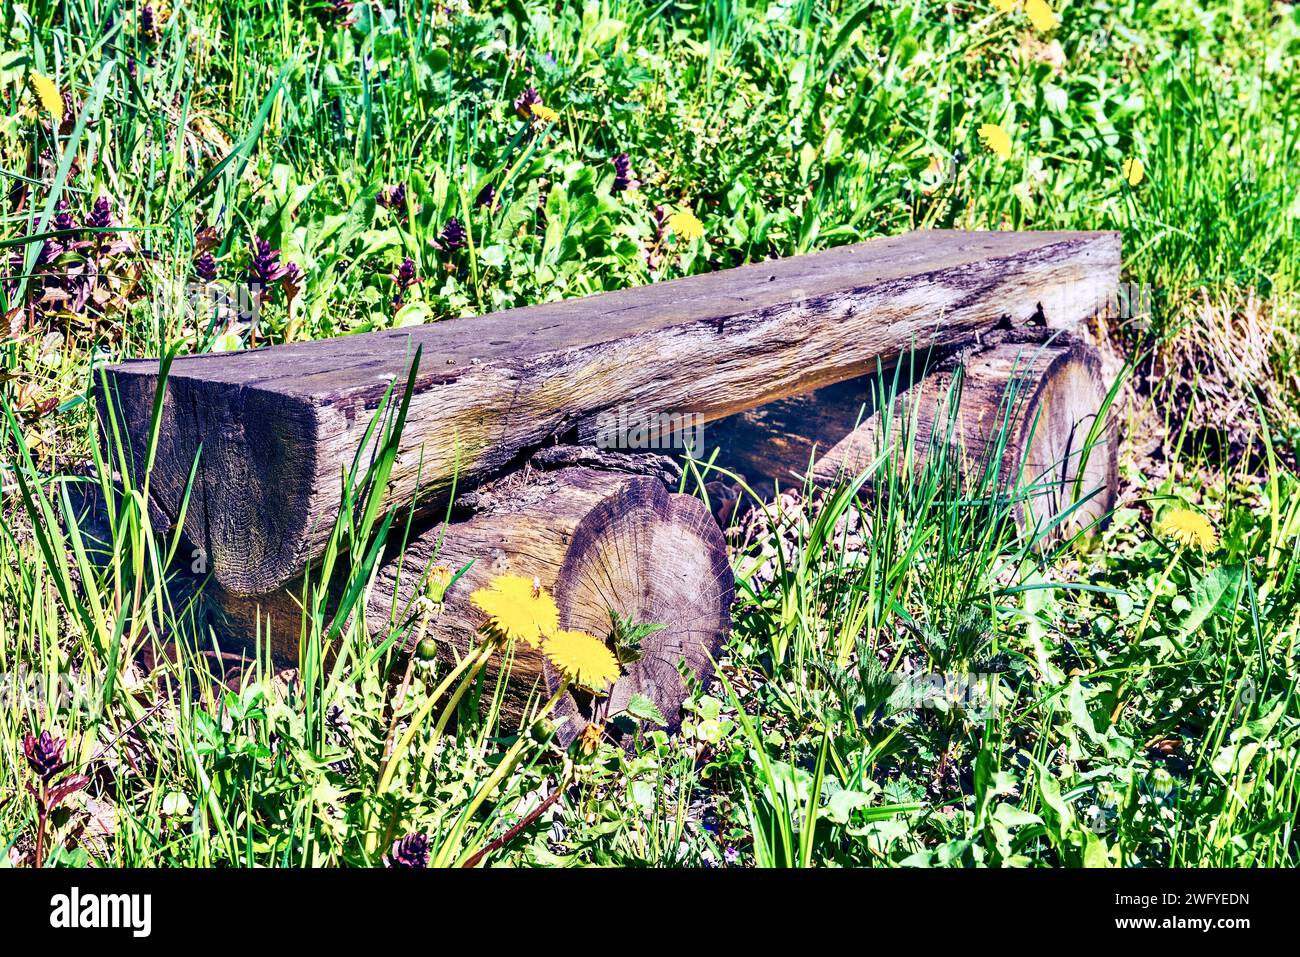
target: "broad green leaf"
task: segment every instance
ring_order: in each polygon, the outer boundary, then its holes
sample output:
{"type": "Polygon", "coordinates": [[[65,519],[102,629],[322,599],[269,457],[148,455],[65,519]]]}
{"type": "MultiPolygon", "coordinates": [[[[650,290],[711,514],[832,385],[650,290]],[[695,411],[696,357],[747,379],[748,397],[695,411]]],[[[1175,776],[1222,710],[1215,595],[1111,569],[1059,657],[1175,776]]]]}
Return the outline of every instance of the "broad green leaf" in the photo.
{"type": "Polygon", "coordinates": [[[627,713],[640,720],[648,721],[658,726],[666,725],[666,720],[654,702],[647,696],[638,693],[632,695],[628,702],[626,709],[627,713]]]}
{"type": "Polygon", "coordinates": [[[1223,604],[1236,601],[1243,575],[1243,568],[1237,564],[1213,569],[1198,582],[1191,594],[1191,608],[1184,619],[1178,636],[1180,641],[1191,635],[1223,604]]]}

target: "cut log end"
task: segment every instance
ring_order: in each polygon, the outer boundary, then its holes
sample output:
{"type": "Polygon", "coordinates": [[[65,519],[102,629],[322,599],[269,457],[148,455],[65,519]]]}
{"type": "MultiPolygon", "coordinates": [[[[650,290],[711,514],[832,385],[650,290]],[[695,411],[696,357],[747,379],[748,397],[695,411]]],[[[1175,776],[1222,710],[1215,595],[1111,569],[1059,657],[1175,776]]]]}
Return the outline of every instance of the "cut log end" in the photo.
{"type": "MultiPolygon", "coordinates": [[[[252,595],[269,590],[263,584],[281,568],[301,566],[301,543],[312,505],[308,491],[317,484],[318,425],[310,404],[272,392],[175,374],[164,391],[149,483],[151,498],[155,519],[164,529],[176,522],[183,509],[187,534],[193,546],[203,550],[216,579],[232,594],[252,595]]],[[[143,476],[150,456],[148,424],[152,418],[157,381],[148,363],[129,363],[117,368],[107,385],[112,414],[131,438],[129,449],[137,476],[143,476]]],[[[108,402],[99,402],[98,410],[104,435],[113,434],[108,402]]]]}
{"type": "MultiPolygon", "coordinates": [[[[682,706],[691,691],[690,682],[708,680],[729,628],[734,585],[722,532],[700,500],[667,492],[660,482],[640,478],[597,506],[577,527],[554,588],[563,626],[603,637],[611,631],[611,612],[632,624],[663,626],[642,639],[639,658],[627,665],[606,699],[593,700],[579,692],[561,700],[556,716],[569,718],[559,729],[560,743],[567,744],[593,720],[604,725],[604,718],[626,712],[634,695],[653,701],[670,733],[680,727],[682,706]]],[[[548,664],[545,671],[548,687],[553,693],[561,679],[548,664]]],[[[607,726],[607,733],[618,734],[616,726],[607,726]]]]}
{"type": "Polygon", "coordinates": [[[1020,520],[1025,529],[1046,529],[1057,519],[1051,537],[1061,537],[1083,529],[1104,525],[1114,505],[1118,483],[1118,438],[1113,420],[1097,421],[1107,407],[1107,390],[1096,352],[1078,344],[1070,346],[1042,379],[1036,400],[1035,418],[1024,419],[1024,477],[1034,490],[1021,508],[1020,520]]]}

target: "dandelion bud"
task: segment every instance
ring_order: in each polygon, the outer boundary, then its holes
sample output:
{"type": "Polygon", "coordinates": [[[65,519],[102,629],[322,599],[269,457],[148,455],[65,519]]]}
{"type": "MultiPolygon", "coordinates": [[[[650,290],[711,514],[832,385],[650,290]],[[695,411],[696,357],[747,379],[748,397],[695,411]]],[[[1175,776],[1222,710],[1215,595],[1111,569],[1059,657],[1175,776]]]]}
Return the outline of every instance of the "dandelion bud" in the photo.
{"type": "Polygon", "coordinates": [[[425,585],[425,594],[431,601],[440,604],[444,601],[446,592],[451,580],[451,570],[445,566],[438,565],[431,569],[425,585]]]}
{"type": "Polygon", "coordinates": [[[1174,780],[1172,775],[1165,767],[1157,767],[1152,771],[1149,779],[1153,795],[1157,798],[1162,800],[1166,798],[1172,793],[1174,786],[1174,780]]]}
{"type": "Polygon", "coordinates": [[[555,730],[555,724],[547,718],[543,717],[534,722],[530,730],[531,735],[533,740],[539,744],[544,743],[550,739],[554,734],[555,730]]]}

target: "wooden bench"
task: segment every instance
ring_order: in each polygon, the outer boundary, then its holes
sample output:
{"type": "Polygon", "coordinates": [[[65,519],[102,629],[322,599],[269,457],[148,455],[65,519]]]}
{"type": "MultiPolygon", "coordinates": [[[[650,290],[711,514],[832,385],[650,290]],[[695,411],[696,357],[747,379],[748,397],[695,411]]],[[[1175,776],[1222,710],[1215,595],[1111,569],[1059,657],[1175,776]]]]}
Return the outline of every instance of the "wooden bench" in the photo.
{"type": "MultiPolygon", "coordinates": [[[[370,420],[388,388],[404,384],[419,353],[407,421],[384,501],[411,513],[419,531],[404,557],[412,581],[424,563],[475,559],[456,600],[503,568],[537,576],[564,599],[567,622],[597,628],[610,607],[645,620],[674,615],[650,661],[630,674],[620,694],[670,681],[666,662],[683,657],[700,671],[727,629],[731,589],[722,540],[698,502],[666,493],[641,466],[609,466],[609,455],[585,462],[579,447],[555,468],[538,463],[556,443],[580,444],[601,417],[625,407],[712,421],[867,375],[915,350],[963,347],[999,330],[1069,328],[1105,309],[1119,285],[1120,245],[1117,233],[1005,233],[925,231],[643,287],[423,326],[241,352],[179,357],[166,380],[160,433],[150,484],[151,502],[165,520],[176,522],[195,457],[199,462],[183,528],[188,540],[205,551],[219,597],[236,629],[273,610],[284,632],[298,633],[284,596],[327,545],[350,465],[378,448],[370,420]],[[489,505],[442,527],[453,485],[458,495],[471,491],[489,505]],[[640,527],[601,505],[616,502],[636,512],[640,527]]],[[[159,368],[155,361],[129,361],[107,369],[107,395],[131,439],[136,470],[142,469],[159,368]]],[[[378,627],[412,594],[389,569],[383,572],[373,613],[378,627]]],[[[443,626],[461,643],[471,640],[476,618],[462,603],[443,626]]],[[[1086,390],[1064,400],[1062,420],[1097,413],[1095,397],[1086,390]]],[[[526,679],[542,677],[542,662],[532,659],[519,669],[526,679]]],[[[682,683],[656,697],[671,710],[682,683]]]]}

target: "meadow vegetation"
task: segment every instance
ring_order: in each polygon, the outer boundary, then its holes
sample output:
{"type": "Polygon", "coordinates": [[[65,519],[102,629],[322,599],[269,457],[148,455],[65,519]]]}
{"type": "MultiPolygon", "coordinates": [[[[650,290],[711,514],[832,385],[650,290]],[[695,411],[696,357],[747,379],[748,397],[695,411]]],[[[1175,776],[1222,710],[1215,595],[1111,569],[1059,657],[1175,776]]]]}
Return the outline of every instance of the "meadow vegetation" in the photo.
{"type": "MultiPolygon", "coordinates": [[[[1300,10],[1277,0],[900,0],[747,0],[452,3],[34,0],[0,12],[0,169],[5,185],[0,293],[0,676],[0,846],[9,865],[1272,866],[1299,864],[1300,398],[1295,288],[1300,197],[1300,10]],[[715,680],[694,690],[681,735],[664,734],[651,708],[619,717],[636,733],[631,751],[594,736],[558,750],[544,701],[521,727],[505,720],[480,662],[522,640],[543,643],[576,683],[602,687],[610,664],[579,639],[548,634],[546,596],[505,583],[478,602],[488,617],[482,648],[451,672],[396,650],[436,614],[446,580],[432,575],[422,602],[378,635],[325,600],[324,581],[368,582],[378,539],[401,528],[367,491],[382,484],[383,460],[359,468],[326,557],[304,589],[300,660],[287,680],[265,653],[224,647],[166,587],[181,542],[150,516],[147,474],[132,474],[111,417],[97,422],[90,389],[96,368],[120,358],[234,349],[406,326],[658,281],[925,227],[1119,230],[1126,286],[1100,336],[1116,362],[1122,490],[1106,530],[1062,540],[1018,532],[996,467],[972,485],[940,456],[910,483],[887,477],[807,495],[735,547],[736,623],[715,680]],[[107,540],[96,542],[81,506],[88,488],[109,502],[107,540]]],[[[705,495],[706,460],[687,469],[683,491],[705,495]]]]}

